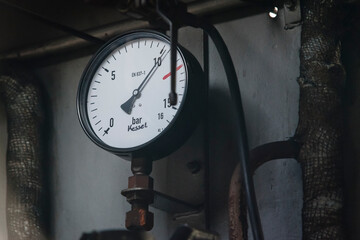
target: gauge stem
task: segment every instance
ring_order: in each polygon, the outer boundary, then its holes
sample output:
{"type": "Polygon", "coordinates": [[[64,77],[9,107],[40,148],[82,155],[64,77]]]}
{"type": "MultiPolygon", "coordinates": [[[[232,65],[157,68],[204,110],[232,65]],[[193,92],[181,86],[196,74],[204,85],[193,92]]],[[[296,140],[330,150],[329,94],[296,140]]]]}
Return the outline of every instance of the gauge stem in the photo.
{"type": "Polygon", "coordinates": [[[172,22],[170,26],[171,37],[170,41],[171,39],[171,90],[169,96],[170,101],[170,105],[174,105],[173,106],[177,104],[176,82],[176,50],[178,29],[175,23],[172,22]]]}
{"type": "Polygon", "coordinates": [[[177,49],[178,19],[178,12],[177,10],[179,6],[179,2],[175,0],[169,1],[164,1],[158,0],[156,5],[158,14],[166,21],[169,26],[170,30],[171,52],[171,65],[170,69],[171,75],[171,87],[169,95],[170,105],[174,106],[177,104],[176,83],[176,61],[177,49]],[[164,8],[166,9],[164,12],[164,8]],[[168,5],[164,4],[167,3],[168,5]]]}

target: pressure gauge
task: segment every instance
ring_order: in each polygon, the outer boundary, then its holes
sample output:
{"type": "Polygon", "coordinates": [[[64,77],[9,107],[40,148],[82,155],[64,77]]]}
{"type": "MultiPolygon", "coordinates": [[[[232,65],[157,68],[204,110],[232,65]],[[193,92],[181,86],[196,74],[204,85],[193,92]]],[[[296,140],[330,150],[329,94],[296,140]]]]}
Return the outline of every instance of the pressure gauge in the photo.
{"type": "Polygon", "coordinates": [[[154,160],[167,155],[181,145],[191,132],[195,126],[202,109],[201,103],[203,99],[202,92],[202,70],[195,57],[182,47],[177,47],[176,68],[176,84],[177,102],[174,106],[170,104],[169,96],[171,79],[170,66],[170,42],[167,36],[154,31],[143,30],[131,32],[116,38],[105,44],[91,59],[82,76],[78,91],[77,102],[78,114],[82,127],[91,140],[104,149],[120,156],[148,157],[154,160]]]}

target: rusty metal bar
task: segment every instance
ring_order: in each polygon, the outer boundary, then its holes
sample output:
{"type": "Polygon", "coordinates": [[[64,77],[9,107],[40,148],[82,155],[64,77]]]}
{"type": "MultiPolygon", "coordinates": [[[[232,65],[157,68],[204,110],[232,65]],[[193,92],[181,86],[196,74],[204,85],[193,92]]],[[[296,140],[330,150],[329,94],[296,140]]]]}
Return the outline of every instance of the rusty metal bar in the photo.
{"type": "MultiPolygon", "coordinates": [[[[243,240],[247,239],[247,231],[248,227],[247,223],[246,208],[247,210],[245,196],[242,185],[240,169],[240,164],[237,164],[232,176],[229,191],[229,238],[231,240],[243,240]]],[[[291,141],[282,141],[278,142],[274,142],[262,145],[250,151],[250,170],[253,175],[255,170],[262,165],[267,162],[272,160],[288,158],[294,158],[296,159],[300,150],[300,146],[297,142],[291,141]]]]}

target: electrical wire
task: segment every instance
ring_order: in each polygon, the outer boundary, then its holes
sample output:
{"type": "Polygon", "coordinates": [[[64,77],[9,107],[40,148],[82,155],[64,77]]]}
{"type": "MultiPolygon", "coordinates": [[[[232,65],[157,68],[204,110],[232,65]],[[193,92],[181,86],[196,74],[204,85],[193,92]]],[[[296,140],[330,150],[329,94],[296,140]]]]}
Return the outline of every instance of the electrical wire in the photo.
{"type": "Polygon", "coordinates": [[[243,178],[247,204],[248,206],[249,218],[252,230],[253,236],[255,240],[264,240],[261,224],[261,222],[257,205],[253,180],[251,171],[249,169],[249,150],[246,129],[244,114],[241,97],[240,89],[234,65],[231,58],[229,51],[222,37],[215,27],[205,20],[187,12],[183,19],[186,24],[193,27],[203,29],[211,38],[219,54],[225,70],[232,100],[234,105],[238,124],[238,134],[239,140],[238,151],[241,167],[242,178],[243,178]]]}

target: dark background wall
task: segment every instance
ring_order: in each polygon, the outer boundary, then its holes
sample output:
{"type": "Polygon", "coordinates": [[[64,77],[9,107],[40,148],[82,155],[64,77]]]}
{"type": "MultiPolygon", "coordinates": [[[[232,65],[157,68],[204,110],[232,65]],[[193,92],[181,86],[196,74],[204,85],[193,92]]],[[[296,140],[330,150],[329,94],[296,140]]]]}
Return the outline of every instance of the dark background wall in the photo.
{"type": "MultiPolygon", "coordinates": [[[[130,174],[130,163],[112,155],[96,147],[84,134],[77,119],[75,105],[77,86],[82,72],[91,56],[86,56],[34,67],[35,72],[48,91],[53,119],[52,137],[53,187],[54,216],[53,221],[56,240],[71,239],[78,239],[82,232],[105,229],[124,228],[124,214],[131,208],[120,194],[121,190],[127,187],[127,179],[130,174]]],[[[294,135],[298,117],[298,86],[296,82],[299,72],[300,27],[285,32],[282,14],[276,19],[271,19],[266,13],[227,22],[216,25],[227,43],[234,61],[243,97],[250,147],[273,141],[284,140],[294,135]]],[[[210,179],[210,219],[211,229],[221,234],[223,240],[228,238],[227,193],[231,175],[237,161],[235,157],[236,145],[234,141],[232,111],[224,72],[214,46],[210,42],[210,99],[209,103],[210,179]]],[[[302,189],[300,166],[295,162],[286,160],[266,164],[255,173],[255,183],[266,239],[301,240],[301,223],[302,189]]],[[[174,154],[155,163],[153,174],[156,189],[192,202],[203,201],[203,170],[196,174],[190,174],[185,163],[195,159],[203,160],[203,136],[200,127],[185,146],[174,154]]],[[[0,239],[4,239],[4,197],[4,162],[6,121],[3,110],[0,115],[0,164],[0,239]]],[[[167,239],[176,225],[189,219],[183,218],[174,223],[171,216],[152,208],[155,214],[155,226],[152,234],[158,239],[167,239]]],[[[192,51],[202,64],[202,32],[187,28],[180,31],[180,44],[192,51]]],[[[191,221],[197,226],[204,227],[204,215],[191,216],[191,221]]]]}

